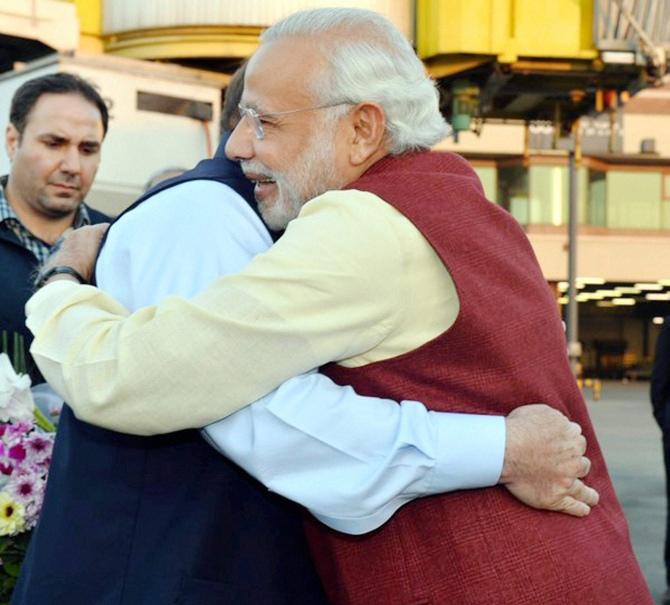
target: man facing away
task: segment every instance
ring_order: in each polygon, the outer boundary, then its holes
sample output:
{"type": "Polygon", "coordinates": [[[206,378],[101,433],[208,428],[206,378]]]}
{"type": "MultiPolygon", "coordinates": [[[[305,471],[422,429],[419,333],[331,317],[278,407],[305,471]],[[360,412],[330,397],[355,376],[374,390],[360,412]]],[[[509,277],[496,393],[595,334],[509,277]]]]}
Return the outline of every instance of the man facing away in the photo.
{"type": "MultiPolygon", "coordinates": [[[[195,430],[154,437],[139,437],[101,429],[77,420],[66,405],[61,418],[44,507],[12,602],[48,604],[175,603],[321,603],[325,599],[307,553],[298,510],[257,483],[208,445],[195,430]]],[[[536,461],[533,483],[558,483],[558,491],[551,503],[573,514],[584,514],[585,503],[571,498],[560,483],[588,470],[580,467],[583,439],[574,425],[546,406],[527,406],[508,418],[507,448],[502,417],[429,412],[419,403],[359,397],[350,389],[336,386],[323,375],[312,373],[286,381],[277,391],[206,430],[206,439],[276,491],[310,508],[322,521],[349,533],[361,533],[378,527],[402,504],[421,495],[497,483],[505,449],[508,466],[516,460],[536,461]],[[556,440],[576,454],[567,471],[555,472],[564,459],[554,453],[556,440]]],[[[251,209],[253,185],[244,179],[238,165],[224,158],[221,151],[185,175],[154,188],[114,224],[96,265],[97,283],[132,309],[156,302],[173,293],[191,297],[222,274],[241,270],[255,254],[266,250],[271,242],[267,231],[251,209]]],[[[239,73],[227,88],[224,124],[237,119],[242,81],[239,73]]],[[[583,497],[593,504],[591,489],[583,497]]]]}
{"type": "Polygon", "coordinates": [[[665,316],[663,324],[657,341],[651,380],[650,396],[652,404],[653,414],[662,433],[662,438],[666,479],[666,530],[664,550],[664,561],[666,569],[666,582],[668,587],[663,596],[663,604],[670,603],[670,414],[669,410],[670,402],[670,316],[665,316]]]}
{"type": "Polygon", "coordinates": [[[9,121],[5,134],[5,147],[11,163],[9,174],[0,177],[0,323],[0,351],[5,339],[10,357],[18,358],[20,370],[24,364],[34,381],[42,380],[27,352],[33,337],[25,326],[24,306],[32,293],[36,269],[48,256],[52,247],[65,230],[108,220],[106,216],[86,206],[84,200],[94,180],[101,158],[101,146],[108,127],[108,111],[103,99],[90,84],[73,74],[57,73],[28,80],[17,89],[11,101],[9,121]]]}
{"type": "MultiPolygon", "coordinates": [[[[424,151],[446,134],[434,88],[406,40],[386,20],[365,10],[324,9],[294,14],[268,30],[248,67],[241,107],[243,118],[228,142],[227,152],[256,184],[255,193],[265,220],[276,229],[291,223],[279,242],[237,275],[226,276],[190,300],[173,298],[131,314],[111,297],[64,276],[37,294],[28,304],[28,322],[36,337],[33,349],[42,370],[84,420],[130,432],[149,433],[202,425],[259,397],[289,377],[335,360],[324,372],[368,395],[421,400],[433,409],[513,414],[520,401],[546,401],[584,425],[593,464],[590,479],[601,494],[601,503],[583,520],[524,507],[512,494],[531,502],[535,490],[511,481],[514,465],[504,465],[502,479],[509,487],[465,491],[412,501],[375,533],[349,537],[309,521],[309,542],[328,597],[332,603],[498,603],[511,605],[545,603],[652,603],[632,550],[626,523],[565,355],[564,336],[551,294],[522,231],[508,214],[485,200],[479,180],[459,156],[424,151]],[[173,354],[174,343],[181,343],[178,359],[173,354]],[[224,401],[211,398],[225,389],[224,401]]],[[[94,230],[75,237],[56,259],[90,275],[94,230]]],[[[575,481],[573,495],[583,494],[584,486],[575,481]]]]}

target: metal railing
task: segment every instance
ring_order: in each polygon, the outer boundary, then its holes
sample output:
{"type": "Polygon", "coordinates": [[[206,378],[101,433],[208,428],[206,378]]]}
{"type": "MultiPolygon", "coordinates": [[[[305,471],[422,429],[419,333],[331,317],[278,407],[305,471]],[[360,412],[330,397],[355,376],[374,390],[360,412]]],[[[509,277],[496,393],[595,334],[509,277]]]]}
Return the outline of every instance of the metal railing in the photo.
{"type": "Polygon", "coordinates": [[[594,41],[598,50],[627,50],[634,51],[639,49],[641,40],[641,29],[652,44],[670,49],[670,0],[594,0],[594,41]]]}
{"type": "Polygon", "coordinates": [[[627,52],[643,57],[650,69],[650,73],[655,81],[659,81],[667,73],[670,60],[670,0],[594,0],[594,43],[604,56],[608,53],[627,52]]]}

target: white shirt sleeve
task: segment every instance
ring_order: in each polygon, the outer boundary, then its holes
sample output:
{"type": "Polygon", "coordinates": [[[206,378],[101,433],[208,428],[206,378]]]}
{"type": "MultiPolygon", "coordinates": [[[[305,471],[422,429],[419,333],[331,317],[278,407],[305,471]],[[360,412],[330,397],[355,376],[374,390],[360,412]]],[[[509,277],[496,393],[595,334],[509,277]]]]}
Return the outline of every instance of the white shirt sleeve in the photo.
{"type": "MultiPolygon", "coordinates": [[[[373,530],[387,520],[400,506],[416,497],[459,489],[490,486],[498,481],[504,456],[505,428],[503,417],[428,412],[420,402],[402,402],[359,396],[349,387],[339,387],[326,377],[314,372],[289,380],[264,398],[205,429],[209,442],[269,488],[307,507],[319,520],[340,531],[356,534],[373,530]]],[[[242,198],[225,185],[205,180],[182,184],[159,193],[122,218],[111,229],[96,268],[98,285],[131,310],[156,303],[168,295],[193,296],[221,275],[242,270],[254,256],[270,247],[271,239],[260,221],[242,198]]]]}
{"type": "Polygon", "coordinates": [[[357,395],[351,387],[340,387],[322,374],[313,372],[288,380],[276,390],[251,405],[203,429],[212,445],[272,490],[307,507],[314,516],[333,529],[352,534],[366,533],[377,528],[389,519],[398,508],[417,497],[461,489],[484,487],[497,484],[501,470],[505,443],[504,417],[432,412],[416,401],[405,401],[398,405],[395,401],[357,395]]]}

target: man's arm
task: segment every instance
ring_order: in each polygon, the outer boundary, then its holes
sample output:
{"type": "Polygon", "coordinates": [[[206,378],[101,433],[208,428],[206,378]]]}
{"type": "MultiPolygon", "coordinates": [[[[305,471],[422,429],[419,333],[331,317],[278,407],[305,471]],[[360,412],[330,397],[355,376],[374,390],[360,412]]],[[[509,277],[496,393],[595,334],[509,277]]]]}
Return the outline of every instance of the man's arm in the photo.
{"type": "MultiPolygon", "coordinates": [[[[499,479],[505,443],[503,418],[429,412],[418,402],[395,402],[357,396],[351,389],[335,387],[328,379],[315,373],[292,379],[264,399],[207,429],[221,450],[272,489],[304,505],[331,527],[351,533],[370,531],[386,520],[398,507],[415,497],[458,489],[494,485],[499,479]]],[[[171,292],[189,296],[223,271],[240,270],[252,255],[267,246],[267,242],[228,215],[218,216],[224,205],[208,208],[206,200],[187,202],[192,217],[186,227],[180,216],[187,200],[178,197],[185,192],[174,190],[172,196],[164,193],[119,222],[112,231],[97,268],[101,283],[129,308],[154,303],[171,292]]],[[[566,419],[543,406],[535,406],[524,422],[534,419],[545,431],[525,431],[525,441],[514,438],[507,444],[505,480],[533,484],[541,477],[544,485],[551,486],[553,481],[574,481],[574,471],[548,451],[549,443],[560,443],[564,452],[576,439],[565,435],[566,419]],[[513,463],[525,447],[538,468],[513,463]]],[[[187,187],[191,197],[222,196],[218,185],[208,184],[214,191],[197,191],[197,186],[187,187]]],[[[511,419],[509,433],[513,438],[523,424],[511,419]]],[[[588,507],[569,511],[575,514],[586,514],[588,507]]]]}
{"type": "Polygon", "coordinates": [[[398,508],[417,497],[504,483],[515,496],[530,506],[585,516],[597,501],[597,493],[577,480],[588,472],[588,462],[583,456],[586,444],[579,427],[546,405],[523,406],[506,419],[508,439],[506,443],[503,417],[431,412],[418,402],[404,401],[399,405],[389,400],[359,396],[350,388],[338,387],[322,374],[312,373],[293,378],[267,397],[204,429],[214,446],[272,490],[307,507],[322,523],[344,533],[359,534],[374,530],[389,519],[398,508]]]}
{"type": "MultiPolygon", "coordinates": [[[[369,200],[370,195],[357,192],[343,208],[338,202],[310,201],[273,249],[257,256],[243,272],[220,278],[192,299],[166,297],[158,305],[142,308],[132,314],[112,296],[92,287],[60,282],[46,285],[27,302],[27,324],[35,336],[31,351],[51,385],[67,401],[80,419],[124,433],[151,434],[204,426],[267,394],[286,380],[333,360],[339,361],[373,349],[385,340],[397,320],[400,292],[398,270],[404,264],[395,233],[384,223],[365,227],[368,245],[362,250],[354,250],[344,233],[357,241],[363,204],[376,208],[381,202],[369,200]],[[186,409],[182,403],[186,396],[192,404],[186,409]]],[[[64,247],[53,262],[61,262],[68,250],[64,247]]]]}
{"type": "Polygon", "coordinates": [[[212,445],[272,490],[303,505],[326,525],[343,532],[357,534],[374,530],[389,519],[398,508],[417,497],[462,489],[492,486],[499,481],[505,446],[505,425],[503,417],[431,412],[418,402],[406,400],[399,405],[394,401],[357,395],[351,387],[338,387],[326,376],[314,372],[291,379],[259,401],[204,429],[212,445]]]}

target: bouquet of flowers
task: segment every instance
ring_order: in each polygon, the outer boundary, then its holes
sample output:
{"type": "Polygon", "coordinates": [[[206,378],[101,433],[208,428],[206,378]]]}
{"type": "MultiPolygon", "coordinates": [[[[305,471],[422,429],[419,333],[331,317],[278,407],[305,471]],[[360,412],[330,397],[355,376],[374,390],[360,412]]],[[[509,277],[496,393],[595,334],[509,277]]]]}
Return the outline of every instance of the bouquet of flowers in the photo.
{"type": "Polygon", "coordinates": [[[54,438],[54,426],[35,405],[30,387],[30,378],[24,374],[17,374],[5,353],[0,353],[0,603],[9,602],[30,537],[30,531],[36,524],[42,505],[54,438]]]}

